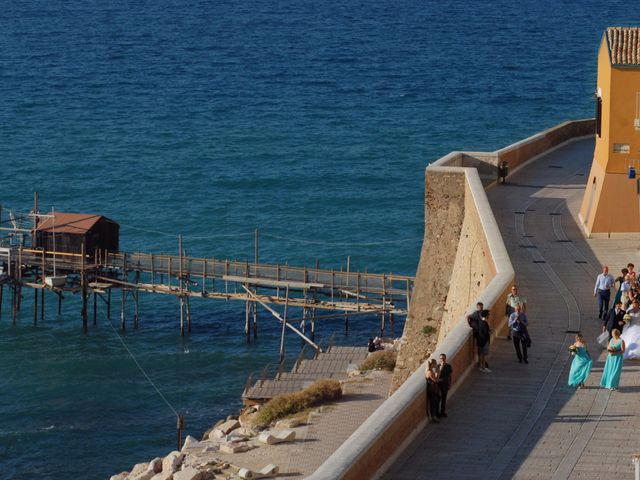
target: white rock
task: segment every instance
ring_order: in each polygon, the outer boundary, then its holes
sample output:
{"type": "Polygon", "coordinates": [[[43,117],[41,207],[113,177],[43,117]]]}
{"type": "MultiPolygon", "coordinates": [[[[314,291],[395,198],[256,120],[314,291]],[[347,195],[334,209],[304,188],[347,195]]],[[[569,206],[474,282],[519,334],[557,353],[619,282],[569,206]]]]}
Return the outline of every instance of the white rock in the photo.
{"type": "Polygon", "coordinates": [[[231,453],[229,454],[245,452],[251,448],[245,444],[229,443],[222,443],[219,447],[219,451],[223,453],[231,453]]]}
{"type": "Polygon", "coordinates": [[[233,419],[227,421],[220,425],[220,426],[216,429],[221,431],[226,435],[232,431],[240,427],[240,424],[238,420],[233,419]]]}
{"type": "Polygon", "coordinates": [[[128,480],[149,480],[162,470],[162,459],[158,457],[146,464],[146,469],[142,472],[135,474],[131,473],[128,480]]]}
{"type": "Polygon", "coordinates": [[[225,437],[225,442],[230,443],[238,443],[243,442],[247,440],[247,437],[238,433],[237,434],[235,430],[234,432],[230,434],[225,437]]]}
{"type": "Polygon", "coordinates": [[[178,472],[174,473],[173,480],[201,480],[202,476],[202,473],[196,469],[192,467],[188,467],[178,472]]]}
{"type": "Polygon", "coordinates": [[[211,431],[209,435],[208,439],[213,441],[221,439],[225,437],[225,436],[224,432],[218,429],[214,429],[216,430],[211,431]]]}
{"type": "Polygon", "coordinates": [[[111,476],[109,480],[126,480],[129,474],[129,472],[124,471],[116,475],[111,476]]]}
{"type": "Polygon", "coordinates": [[[253,437],[255,436],[259,433],[251,427],[244,426],[233,432],[235,434],[241,435],[245,437],[253,437]]]}
{"type": "Polygon", "coordinates": [[[163,459],[159,457],[157,457],[150,461],[148,469],[152,469],[154,473],[158,473],[162,471],[162,465],[163,459]]]}
{"type": "Polygon", "coordinates": [[[199,443],[197,442],[199,441],[192,436],[190,435],[186,435],[188,436],[185,438],[183,446],[188,446],[195,443],[199,443]]]}
{"type": "Polygon", "coordinates": [[[151,480],[172,480],[173,478],[173,472],[168,472],[170,471],[165,472],[163,471],[153,476],[151,480]]]}
{"type": "Polygon", "coordinates": [[[173,451],[165,457],[162,463],[162,472],[175,472],[181,464],[184,458],[184,454],[177,451],[173,451]]]}
{"type": "Polygon", "coordinates": [[[275,428],[278,429],[288,429],[297,427],[301,425],[301,420],[297,418],[288,418],[290,419],[286,419],[280,420],[276,423],[275,428]]]}
{"type": "Polygon", "coordinates": [[[134,466],[129,475],[130,477],[134,478],[138,476],[139,474],[143,473],[147,470],[148,464],[149,463],[139,463],[134,466]]]}
{"type": "Polygon", "coordinates": [[[218,451],[218,447],[217,447],[214,445],[206,445],[203,449],[202,447],[201,453],[205,453],[214,452],[218,451]]]}

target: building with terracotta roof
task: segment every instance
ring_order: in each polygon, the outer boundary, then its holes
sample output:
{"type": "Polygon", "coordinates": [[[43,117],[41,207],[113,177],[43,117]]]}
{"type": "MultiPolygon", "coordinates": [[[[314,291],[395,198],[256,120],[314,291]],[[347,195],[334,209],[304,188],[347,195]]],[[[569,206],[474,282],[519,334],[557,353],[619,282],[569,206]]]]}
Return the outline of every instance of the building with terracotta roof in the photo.
{"type": "Polygon", "coordinates": [[[604,34],[599,48],[596,99],[596,136],[594,156],[579,215],[587,235],[602,234],[640,232],[640,158],[640,27],[608,27],[604,34]]]}
{"type": "Polygon", "coordinates": [[[69,253],[81,253],[83,242],[85,246],[85,253],[92,255],[99,249],[117,253],[119,246],[119,224],[101,215],[56,212],[50,216],[43,218],[36,228],[36,241],[38,247],[43,247],[48,251],[54,251],[53,239],[55,233],[55,251],[69,253]]]}

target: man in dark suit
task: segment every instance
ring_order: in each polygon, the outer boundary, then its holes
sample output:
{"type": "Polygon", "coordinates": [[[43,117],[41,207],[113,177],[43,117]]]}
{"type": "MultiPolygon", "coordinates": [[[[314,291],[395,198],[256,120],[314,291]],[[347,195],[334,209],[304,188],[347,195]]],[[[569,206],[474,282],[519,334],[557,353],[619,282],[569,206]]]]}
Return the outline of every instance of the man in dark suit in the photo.
{"type": "Polygon", "coordinates": [[[452,377],[452,366],[446,362],[446,354],[441,353],[439,357],[440,361],[438,368],[438,384],[440,395],[439,407],[438,412],[438,417],[447,417],[446,408],[447,395],[451,385],[452,377]]]}
{"type": "Polygon", "coordinates": [[[609,310],[604,318],[603,331],[606,329],[609,333],[609,337],[611,340],[612,336],[611,332],[615,327],[622,333],[625,324],[623,319],[626,312],[622,308],[622,302],[618,301],[615,305],[613,309],[609,310]]]}

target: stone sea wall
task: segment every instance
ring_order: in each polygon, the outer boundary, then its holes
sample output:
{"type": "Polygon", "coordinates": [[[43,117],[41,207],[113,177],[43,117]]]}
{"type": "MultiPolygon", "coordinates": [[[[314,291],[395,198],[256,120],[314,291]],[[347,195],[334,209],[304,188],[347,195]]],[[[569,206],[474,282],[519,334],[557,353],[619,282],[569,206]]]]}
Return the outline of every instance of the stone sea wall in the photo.
{"type": "Polygon", "coordinates": [[[497,182],[499,162],[509,162],[510,172],[567,142],[593,134],[595,124],[593,119],[567,122],[494,152],[453,152],[426,168],[425,211],[425,234],[411,302],[391,389],[392,394],[309,479],[378,479],[426,424],[426,401],[424,379],[425,361],[432,355],[446,353],[457,375],[450,395],[454,394],[476,361],[471,332],[464,317],[475,309],[475,302],[480,301],[495,313],[488,320],[494,330],[504,328],[504,299],[514,279],[514,272],[484,189],[497,182]]]}

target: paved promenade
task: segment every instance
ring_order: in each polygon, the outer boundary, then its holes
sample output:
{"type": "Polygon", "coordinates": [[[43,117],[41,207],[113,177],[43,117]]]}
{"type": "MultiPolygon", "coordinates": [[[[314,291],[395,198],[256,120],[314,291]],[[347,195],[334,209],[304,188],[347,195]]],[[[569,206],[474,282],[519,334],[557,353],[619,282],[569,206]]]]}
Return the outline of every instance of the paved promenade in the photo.
{"type": "MultiPolygon", "coordinates": [[[[552,152],[509,177],[509,184],[491,189],[488,195],[514,266],[520,291],[528,300],[528,314],[533,345],[529,352],[529,364],[518,364],[512,343],[503,338],[493,340],[490,360],[491,374],[474,371],[450,402],[449,417],[437,425],[429,424],[386,474],[384,479],[466,478],[481,479],[578,479],[634,478],[630,455],[640,450],[640,361],[625,361],[620,390],[615,392],[598,388],[606,353],[594,341],[601,328],[592,286],[604,263],[616,277],[628,261],[640,266],[639,241],[612,239],[583,239],[577,217],[593,154],[593,140],[581,140],[552,152]],[[585,389],[576,391],[566,385],[571,360],[566,350],[578,329],[584,333],[595,361],[585,389]]],[[[493,314],[504,315],[503,308],[495,308],[493,314]]]]}

